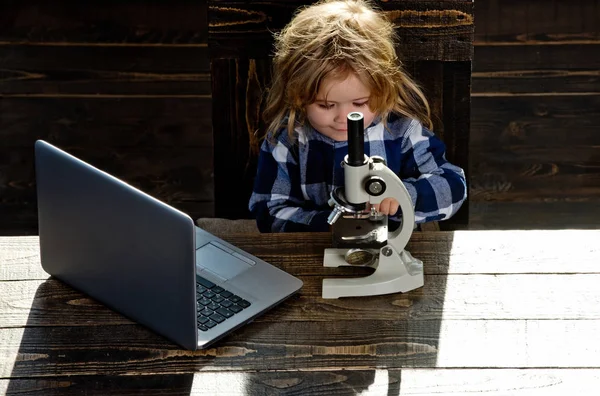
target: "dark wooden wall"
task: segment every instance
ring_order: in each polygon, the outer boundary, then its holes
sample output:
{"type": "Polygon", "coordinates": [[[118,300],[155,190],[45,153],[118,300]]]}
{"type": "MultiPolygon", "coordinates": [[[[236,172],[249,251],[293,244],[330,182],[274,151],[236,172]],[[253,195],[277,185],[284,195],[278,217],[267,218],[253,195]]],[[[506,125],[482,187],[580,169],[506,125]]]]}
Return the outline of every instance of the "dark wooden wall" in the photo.
{"type": "Polygon", "coordinates": [[[475,49],[472,88],[472,123],[470,157],[471,166],[470,227],[475,228],[596,228],[600,223],[600,0],[476,0],[476,20],[475,49]]]}
{"type": "Polygon", "coordinates": [[[210,66],[207,41],[207,9],[205,1],[191,0],[166,1],[162,0],[90,1],[59,0],[48,2],[36,0],[2,0],[0,9],[0,233],[22,232],[35,233],[37,228],[33,158],[33,142],[40,137],[67,149],[94,165],[195,216],[213,215],[212,147],[210,66]]]}

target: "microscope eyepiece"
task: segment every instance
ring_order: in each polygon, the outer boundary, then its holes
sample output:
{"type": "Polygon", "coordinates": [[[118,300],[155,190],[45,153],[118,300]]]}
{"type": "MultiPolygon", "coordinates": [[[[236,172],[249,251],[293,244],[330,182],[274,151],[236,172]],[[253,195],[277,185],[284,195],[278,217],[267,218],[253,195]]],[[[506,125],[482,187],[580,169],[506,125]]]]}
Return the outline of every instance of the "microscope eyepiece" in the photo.
{"type": "Polygon", "coordinates": [[[348,165],[353,166],[359,166],[363,165],[365,161],[364,156],[364,115],[360,112],[350,112],[347,117],[348,145],[348,165]]]}

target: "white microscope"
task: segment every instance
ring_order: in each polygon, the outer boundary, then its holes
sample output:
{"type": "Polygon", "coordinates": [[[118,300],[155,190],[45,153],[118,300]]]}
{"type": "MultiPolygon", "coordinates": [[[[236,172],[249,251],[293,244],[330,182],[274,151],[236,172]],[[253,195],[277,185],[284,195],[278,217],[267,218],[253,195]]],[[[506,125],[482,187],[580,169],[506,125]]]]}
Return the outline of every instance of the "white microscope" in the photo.
{"type": "Polygon", "coordinates": [[[348,153],[343,162],[345,181],[344,187],[339,187],[333,190],[329,202],[334,208],[327,222],[333,226],[333,248],[325,249],[324,260],[324,267],[334,267],[356,265],[374,268],[374,272],[367,277],[323,279],[322,297],[326,299],[345,297],[378,295],[401,292],[407,292],[423,286],[424,282],[422,261],[416,259],[404,249],[412,234],[414,226],[414,211],[411,198],[400,178],[387,167],[383,158],[374,156],[370,158],[364,154],[364,115],[359,112],[353,112],[347,115],[348,135],[348,153]],[[395,232],[388,232],[387,215],[379,214],[372,205],[370,210],[366,210],[368,204],[378,204],[387,197],[394,197],[398,202],[402,217],[402,224],[395,232]]]}

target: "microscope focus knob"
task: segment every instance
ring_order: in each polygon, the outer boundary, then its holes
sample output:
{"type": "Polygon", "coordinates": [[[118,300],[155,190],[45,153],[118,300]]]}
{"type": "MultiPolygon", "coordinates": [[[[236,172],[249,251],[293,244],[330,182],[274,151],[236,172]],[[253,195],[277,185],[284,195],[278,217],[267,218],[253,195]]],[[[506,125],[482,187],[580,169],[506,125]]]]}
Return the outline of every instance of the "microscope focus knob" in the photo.
{"type": "Polygon", "coordinates": [[[375,156],[371,156],[370,158],[373,163],[380,163],[387,166],[385,158],[381,157],[383,156],[379,156],[373,155],[375,156]]]}
{"type": "Polygon", "coordinates": [[[386,188],[386,184],[383,178],[376,176],[370,176],[366,181],[364,187],[368,194],[372,196],[377,196],[381,195],[385,192],[386,188]]]}

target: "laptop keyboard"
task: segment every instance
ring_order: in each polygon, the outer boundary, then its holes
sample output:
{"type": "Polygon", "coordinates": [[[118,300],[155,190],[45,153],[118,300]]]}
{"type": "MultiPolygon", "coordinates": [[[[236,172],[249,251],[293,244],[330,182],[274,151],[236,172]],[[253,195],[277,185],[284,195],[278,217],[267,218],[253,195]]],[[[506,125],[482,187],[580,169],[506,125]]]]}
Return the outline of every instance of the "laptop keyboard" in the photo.
{"type": "Polygon", "coordinates": [[[197,319],[198,328],[203,331],[207,331],[248,307],[252,304],[251,303],[232,293],[204,278],[196,276],[197,281],[196,288],[198,314],[197,319]]]}

